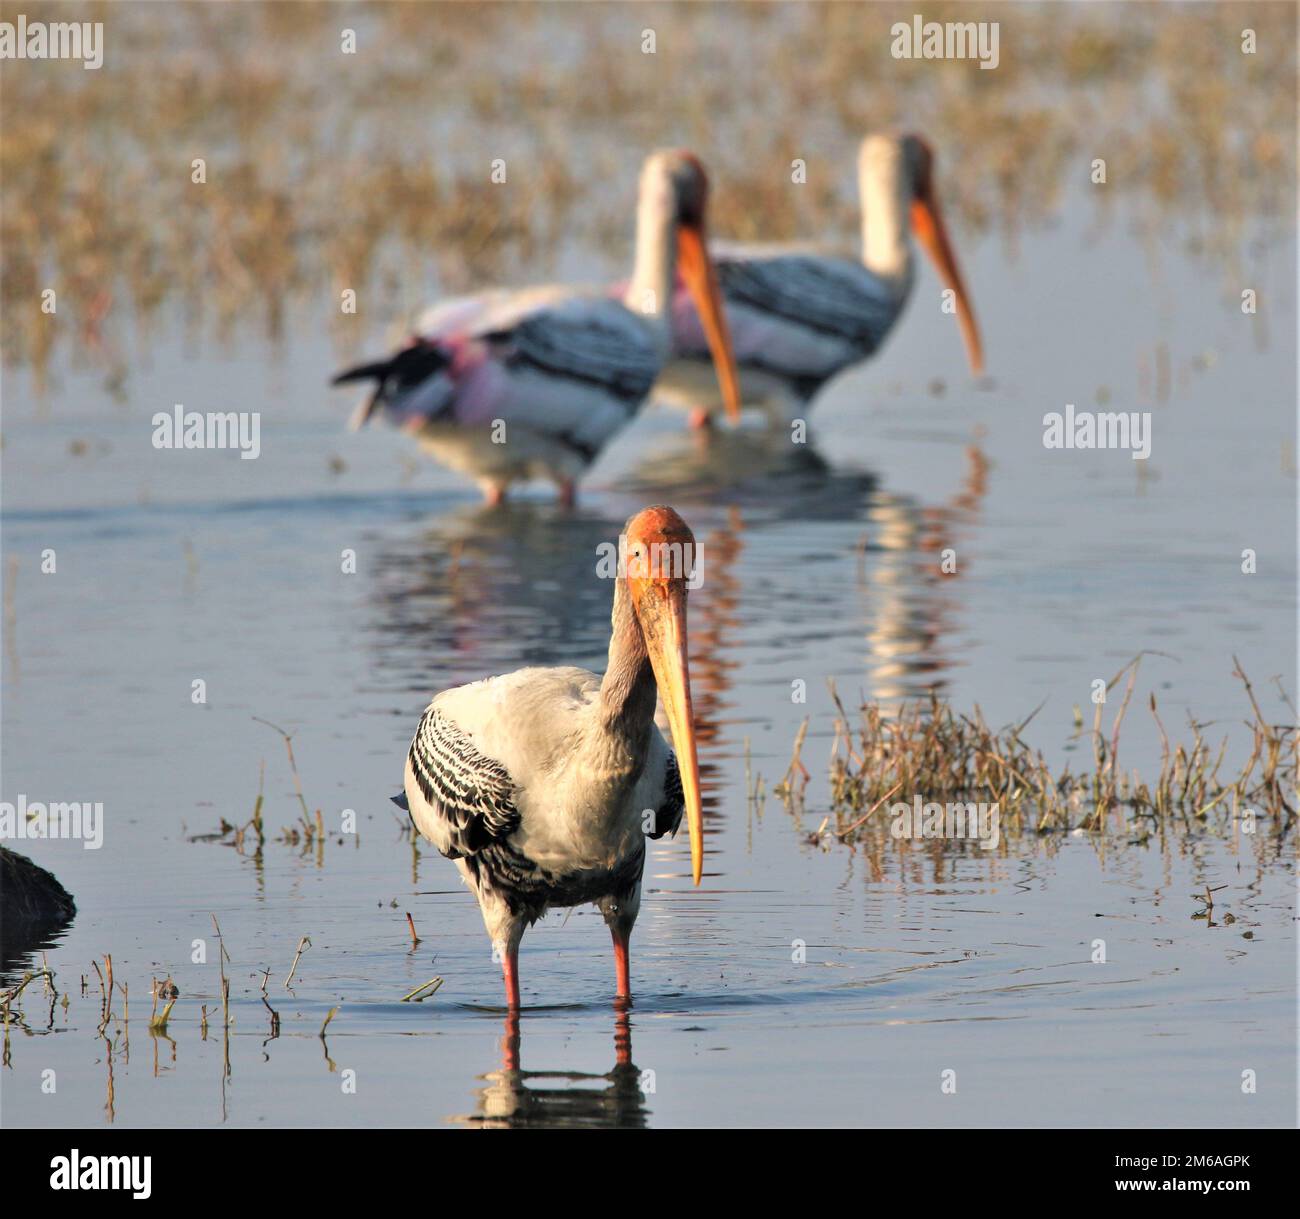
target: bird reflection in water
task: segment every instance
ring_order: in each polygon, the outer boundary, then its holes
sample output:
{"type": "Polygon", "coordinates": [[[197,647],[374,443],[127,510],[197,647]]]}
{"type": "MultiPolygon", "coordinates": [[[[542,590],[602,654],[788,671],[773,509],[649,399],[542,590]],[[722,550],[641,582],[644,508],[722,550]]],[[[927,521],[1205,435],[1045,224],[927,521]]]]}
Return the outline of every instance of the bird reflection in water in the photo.
{"type": "MultiPolygon", "coordinates": [[[[610,470],[606,484],[617,502],[605,511],[568,512],[554,505],[522,501],[496,509],[459,509],[426,523],[418,532],[386,536],[371,559],[377,612],[371,634],[378,669],[401,672],[404,687],[421,691],[483,676],[501,665],[587,663],[599,668],[609,639],[609,589],[594,578],[599,546],[615,540],[630,510],[650,502],[691,508],[703,546],[707,575],[705,595],[692,605],[693,623],[715,614],[709,630],[729,633],[739,618],[739,586],[733,573],[741,552],[741,515],[750,530],[777,520],[861,520],[877,479],[870,473],[834,471],[807,445],[792,445],[785,434],[744,429],[712,435],[671,433],[632,470],[610,470]],[[711,604],[716,589],[726,603],[711,604]]],[[[705,675],[704,699],[720,696],[728,680],[720,665],[705,675]]]]}
{"type": "Polygon", "coordinates": [[[609,637],[610,586],[595,577],[599,545],[616,539],[623,522],[583,511],[567,512],[554,505],[522,502],[492,509],[479,506],[458,510],[425,524],[418,532],[386,537],[374,558],[376,612],[370,637],[378,670],[402,674],[402,685],[422,693],[450,684],[477,679],[506,666],[578,663],[601,667],[609,637]]]}
{"type": "MultiPolygon", "coordinates": [[[[708,610],[713,626],[730,626],[744,618],[739,602],[740,587],[726,583],[744,541],[739,517],[752,536],[773,525],[865,521],[867,527],[859,545],[858,564],[866,649],[863,688],[868,697],[890,707],[945,686],[964,608],[958,587],[951,583],[969,567],[971,548],[963,544],[977,525],[987,488],[988,461],[977,440],[967,448],[963,480],[948,499],[935,503],[883,487],[874,472],[832,467],[811,444],[792,444],[788,432],[774,428],[701,431],[665,437],[626,481],[644,496],[654,489],[680,504],[707,503],[731,513],[725,544],[704,548],[705,557],[727,556],[720,581],[710,568],[708,610]],[[948,548],[962,551],[954,569],[945,566],[948,548]]],[[[718,647],[700,647],[700,656],[709,657],[722,689],[733,684],[726,641],[734,632],[716,632],[718,647]]],[[[725,723],[723,704],[709,708],[716,723],[725,723]]],[[[717,747],[702,725],[701,740],[717,747]]],[[[708,688],[698,701],[707,706],[708,688]]]]}
{"type": "Polygon", "coordinates": [[[969,548],[959,544],[978,521],[987,486],[988,459],[976,444],[967,448],[965,477],[954,495],[946,503],[927,505],[905,495],[883,493],[873,498],[860,556],[858,579],[864,601],[866,657],[865,691],[872,700],[894,709],[929,690],[941,690],[954,663],[952,649],[964,603],[954,584],[969,563],[969,548]]]}
{"type": "Polygon", "coordinates": [[[859,518],[879,479],[871,471],[834,469],[810,443],[793,443],[789,432],[783,429],[740,428],[713,431],[675,432],[659,438],[633,470],[616,474],[620,489],[641,496],[660,496],[673,504],[755,507],[765,519],[793,521],[847,520],[859,518]]]}
{"type": "Polygon", "coordinates": [[[521,1038],[519,1013],[513,1012],[506,1016],[501,1044],[501,1068],[482,1077],[488,1085],[478,1090],[478,1113],[453,1119],[460,1123],[487,1128],[646,1128],[649,1116],[641,1071],[632,1061],[630,1022],[626,1009],[615,1013],[614,1039],[615,1061],[611,1069],[603,1074],[562,1070],[524,1070],[521,1065],[521,1038]]]}

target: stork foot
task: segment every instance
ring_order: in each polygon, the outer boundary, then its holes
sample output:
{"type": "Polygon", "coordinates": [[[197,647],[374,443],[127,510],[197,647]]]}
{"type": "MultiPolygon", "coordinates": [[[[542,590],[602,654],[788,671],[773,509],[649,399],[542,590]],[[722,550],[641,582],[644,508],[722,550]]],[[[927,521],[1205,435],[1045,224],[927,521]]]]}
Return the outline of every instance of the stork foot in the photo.
{"type": "Polygon", "coordinates": [[[574,508],[576,501],[576,484],[574,480],[569,479],[559,483],[559,502],[564,508],[569,509],[574,508]]]}
{"type": "Polygon", "coordinates": [[[483,488],[484,501],[487,506],[496,507],[504,503],[505,499],[505,488],[498,484],[485,484],[483,488]]]}
{"type": "Polygon", "coordinates": [[[713,425],[712,414],[707,408],[697,407],[691,410],[688,416],[688,426],[694,430],[712,429],[713,425]]]}

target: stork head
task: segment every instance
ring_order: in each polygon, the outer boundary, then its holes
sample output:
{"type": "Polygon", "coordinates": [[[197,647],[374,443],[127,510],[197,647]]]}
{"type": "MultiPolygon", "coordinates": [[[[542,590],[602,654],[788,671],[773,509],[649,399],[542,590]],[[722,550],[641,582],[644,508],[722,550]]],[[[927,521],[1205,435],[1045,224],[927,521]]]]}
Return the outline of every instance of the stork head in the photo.
{"type": "Polygon", "coordinates": [[[700,884],[703,862],[703,826],[697,751],[689,676],[686,609],[687,584],[697,560],[696,541],[685,521],[670,507],[657,506],[644,509],[631,518],[625,527],[626,581],[631,603],[645,643],[669,726],[681,777],[690,843],[694,884],[700,884]]]}
{"type": "Polygon", "coordinates": [[[879,166],[881,171],[902,177],[901,187],[908,207],[912,232],[935,266],[944,283],[955,294],[958,321],[972,371],[977,375],[983,371],[982,343],[967,291],[947,234],[935,187],[935,157],[931,145],[920,135],[910,134],[897,138],[881,135],[867,136],[862,143],[860,159],[863,168],[879,166]]]}
{"type": "Polygon", "coordinates": [[[675,233],[677,269],[690,292],[708,342],[728,417],[734,422],[740,418],[741,398],[733,349],[715,269],[708,251],[706,219],[710,182],[702,164],[693,153],[683,150],[661,150],[649,155],[643,167],[641,179],[642,199],[651,198],[670,216],[675,233]]]}

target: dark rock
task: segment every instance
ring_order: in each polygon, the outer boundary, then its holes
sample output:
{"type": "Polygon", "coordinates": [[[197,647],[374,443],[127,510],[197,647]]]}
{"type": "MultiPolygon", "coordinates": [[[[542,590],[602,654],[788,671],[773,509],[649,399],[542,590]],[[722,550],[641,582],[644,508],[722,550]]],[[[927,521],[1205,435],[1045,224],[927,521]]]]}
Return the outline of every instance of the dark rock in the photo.
{"type": "Polygon", "coordinates": [[[21,855],[0,846],[0,974],[19,968],[25,955],[50,946],[53,939],[76,915],[74,900],[53,875],[21,855]]]}

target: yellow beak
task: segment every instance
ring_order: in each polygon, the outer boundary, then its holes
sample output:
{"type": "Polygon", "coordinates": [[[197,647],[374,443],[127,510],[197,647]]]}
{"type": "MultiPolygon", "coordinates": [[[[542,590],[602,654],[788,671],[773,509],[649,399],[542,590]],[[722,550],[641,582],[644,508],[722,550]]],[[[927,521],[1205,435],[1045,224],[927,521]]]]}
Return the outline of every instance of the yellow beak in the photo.
{"type": "Polygon", "coordinates": [[[973,374],[978,375],[983,371],[982,345],[978,328],[964,283],[949,241],[942,215],[932,189],[927,188],[922,196],[912,202],[912,227],[917,239],[936,266],[946,286],[955,293],[958,321],[973,374]]]}
{"type": "Polygon", "coordinates": [[[741,397],[733,349],[715,269],[709,254],[702,229],[680,223],[677,232],[679,269],[695,303],[713,359],[728,417],[734,423],[740,419],[741,397]]]}
{"type": "Polygon", "coordinates": [[[642,622],[647,649],[669,725],[682,783],[691,851],[693,882],[698,886],[701,882],[703,862],[703,825],[696,738],[694,726],[687,653],[686,600],[685,585],[676,582],[665,587],[662,611],[654,615],[653,623],[642,622]]]}

